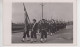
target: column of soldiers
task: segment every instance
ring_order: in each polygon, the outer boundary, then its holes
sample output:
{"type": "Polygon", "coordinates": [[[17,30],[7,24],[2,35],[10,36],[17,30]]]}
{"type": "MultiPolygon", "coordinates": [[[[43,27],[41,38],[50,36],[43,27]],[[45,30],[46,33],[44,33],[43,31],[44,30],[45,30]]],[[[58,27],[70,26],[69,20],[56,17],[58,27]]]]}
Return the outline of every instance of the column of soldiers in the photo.
{"type": "Polygon", "coordinates": [[[31,42],[32,43],[37,41],[37,34],[36,34],[39,30],[40,35],[41,33],[40,40],[41,44],[42,43],[47,41],[47,35],[50,34],[51,36],[55,33],[61,29],[66,28],[66,23],[61,22],[53,20],[48,21],[44,19],[43,19],[38,22],[36,22],[36,19],[33,19],[33,23],[28,25],[27,28],[26,32],[24,32],[22,41],[24,42],[27,34],[27,40],[31,42]],[[32,33],[29,32],[30,30],[31,32],[32,33]]]}

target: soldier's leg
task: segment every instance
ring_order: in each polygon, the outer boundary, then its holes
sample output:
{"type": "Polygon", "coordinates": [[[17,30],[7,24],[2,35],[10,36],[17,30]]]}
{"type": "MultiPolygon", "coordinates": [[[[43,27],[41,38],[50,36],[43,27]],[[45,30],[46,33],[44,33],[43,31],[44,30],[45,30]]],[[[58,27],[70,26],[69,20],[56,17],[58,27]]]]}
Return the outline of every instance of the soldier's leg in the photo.
{"type": "Polygon", "coordinates": [[[23,37],[22,41],[24,42],[24,41],[26,37],[26,32],[23,33],[23,37]]]}
{"type": "Polygon", "coordinates": [[[50,34],[52,37],[53,30],[51,27],[51,34],[50,34]]]}
{"type": "Polygon", "coordinates": [[[47,31],[44,31],[43,34],[44,39],[43,42],[46,42],[47,38],[47,31]]]}
{"type": "Polygon", "coordinates": [[[47,32],[45,30],[44,34],[44,38],[47,38],[47,32]]]}
{"type": "Polygon", "coordinates": [[[30,39],[29,30],[26,32],[27,36],[27,40],[29,41],[30,39]]]}
{"type": "Polygon", "coordinates": [[[55,32],[55,27],[53,30],[53,35],[55,32]]]}
{"type": "Polygon", "coordinates": [[[51,27],[50,29],[50,32],[49,32],[51,36],[51,27]]]}
{"type": "Polygon", "coordinates": [[[26,32],[23,33],[23,38],[26,38],[26,32]]]}
{"type": "Polygon", "coordinates": [[[29,29],[27,32],[27,34],[26,32],[28,39],[30,37],[29,33],[29,29]]]}
{"type": "Polygon", "coordinates": [[[44,32],[42,30],[41,33],[41,38],[45,38],[42,36],[44,36],[44,32]]]}
{"type": "Polygon", "coordinates": [[[43,42],[44,34],[43,30],[42,32],[41,30],[41,42],[43,42]]]}
{"type": "Polygon", "coordinates": [[[38,32],[34,32],[34,39],[35,43],[37,41],[37,37],[36,33],[38,32]]]}
{"type": "Polygon", "coordinates": [[[35,37],[33,36],[34,32],[32,30],[31,34],[31,38],[35,37]]]}
{"type": "Polygon", "coordinates": [[[34,34],[33,30],[31,33],[31,44],[33,42],[34,34]]]}
{"type": "Polygon", "coordinates": [[[36,32],[34,32],[34,38],[37,38],[36,32]]]}

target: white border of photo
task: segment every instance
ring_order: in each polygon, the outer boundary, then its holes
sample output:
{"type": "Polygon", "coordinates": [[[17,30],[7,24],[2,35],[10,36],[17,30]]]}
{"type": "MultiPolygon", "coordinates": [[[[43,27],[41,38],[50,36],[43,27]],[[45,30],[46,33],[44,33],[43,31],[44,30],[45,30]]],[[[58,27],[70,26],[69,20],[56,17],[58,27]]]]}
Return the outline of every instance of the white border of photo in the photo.
{"type": "Polygon", "coordinates": [[[3,0],[3,45],[6,46],[34,46],[32,47],[37,46],[48,46],[46,47],[51,46],[60,46],[58,47],[63,46],[67,46],[65,47],[70,46],[76,46],[77,44],[77,1],[75,0],[3,0]],[[24,43],[20,44],[22,43],[18,44],[12,44],[11,41],[11,27],[12,13],[12,3],[15,2],[62,2],[63,3],[68,2],[72,2],[73,4],[73,43],[63,43],[59,44],[61,43],[57,44],[59,43],[55,44],[56,43],[52,44],[54,43],[48,43],[50,44],[46,43],[42,44],[44,43],[41,44],[26,44],[28,43],[22,44],[24,43]]]}

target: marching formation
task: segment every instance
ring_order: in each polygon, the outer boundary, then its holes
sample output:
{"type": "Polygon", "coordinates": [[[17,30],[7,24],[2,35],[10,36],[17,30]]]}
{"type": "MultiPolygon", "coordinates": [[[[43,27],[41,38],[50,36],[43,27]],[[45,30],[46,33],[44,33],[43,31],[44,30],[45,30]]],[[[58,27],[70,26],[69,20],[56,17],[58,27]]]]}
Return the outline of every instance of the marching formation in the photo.
{"type": "Polygon", "coordinates": [[[23,32],[23,37],[22,42],[24,42],[26,38],[27,35],[27,41],[28,41],[32,42],[30,43],[37,42],[37,34],[35,33],[40,33],[40,42],[43,43],[47,41],[47,35],[50,34],[51,36],[55,33],[61,29],[67,28],[66,27],[66,23],[61,21],[57,21],[53,20],[53,19],[48,21],[48,20],[43,19],[38,22],[36,22],[36,19],[33,19],[33,23],[27,25],[24,33],[23,32]],[[31,32],[30,33],[30,31],[31,31],[31,32]]]}
{"type": "MultiPolygon", "coordinates": [[[[58,31],[59,31],[59,29],[67,28],[66,27],[66,23],[61,21],[57,21],[53,20],[54,19],[47,21],[49,20],[43,19],[43,10],[42,13],[42,20],[41,20],[38,22],[36,22],[36,19],[33,19],[33,23],[30,24],[29,21],[30,21],[28,15],[28,14],[25,7],[24,3],[23,3],[25,15],[25,26],[24,30],[25,30],[23,34],[23,37],[22,42],[24,42],[27,35],[27,39],[29,42],[29,39],[31,43],[38,41],[37,40],[37,34],[35,34],[39,32],[41,36],[40,37],[40,42],[42,43],[47,41],[47,34],[50,34],[51,36],[58,31]],[[31,31],[31,32],[30,33],[30,31],[31,31]]],[[[43,9],[43,3],[42,5],[42,11],[43,9]]]]}

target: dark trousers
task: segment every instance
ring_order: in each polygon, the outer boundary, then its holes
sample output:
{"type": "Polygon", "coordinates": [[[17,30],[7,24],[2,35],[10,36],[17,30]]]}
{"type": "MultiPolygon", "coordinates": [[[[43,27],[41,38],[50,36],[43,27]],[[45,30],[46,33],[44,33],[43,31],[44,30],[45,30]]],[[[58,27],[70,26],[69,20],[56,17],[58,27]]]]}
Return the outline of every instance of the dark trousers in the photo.
{"type": "Polygon", "coordinates": [[[47,38],[47,31],[42,30],[41,33],[41,38],[47,38]]]}
{"type": "Polygon", "coordinates": [[[37,38],[36,32],[37,33],[36,31],[32,31],[31,34],[31,38],[37,38]]]}
{"type": "Polygon", "coordinates": [[[55,28],[50,28],[50,32],[53,33],[55,33],[55,28]]]}
{"type": "Polygon", "coordinates": [[[23,38],[26,38],[26,34],[28,38],[30,37],[29,34],[29,30],[23,33],[23,38]]]}

